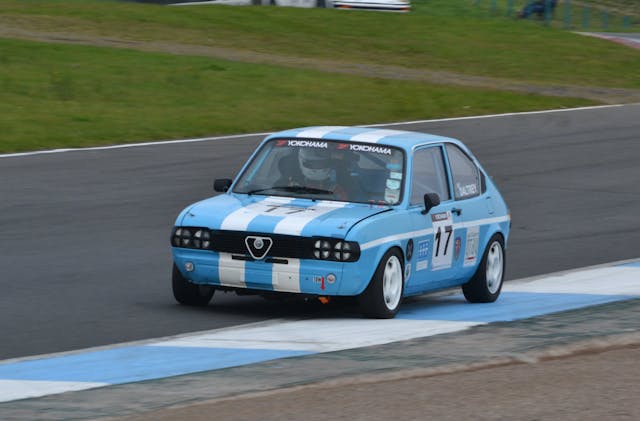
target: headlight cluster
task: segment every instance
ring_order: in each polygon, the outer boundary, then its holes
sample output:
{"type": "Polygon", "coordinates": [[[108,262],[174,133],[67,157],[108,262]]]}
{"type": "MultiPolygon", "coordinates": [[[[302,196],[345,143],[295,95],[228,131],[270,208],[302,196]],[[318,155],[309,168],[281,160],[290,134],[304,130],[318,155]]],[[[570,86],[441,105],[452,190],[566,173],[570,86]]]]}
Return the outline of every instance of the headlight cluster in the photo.
{"type": "Polygon", "coordinates": [[[317,239],[314,241],[313,252],[314,258],[321,260],[330,260],[346,262],[349,261],[354,261],[358,260],[360,251],[357,243],[340,240],[328,239],[317,239]]]}
{"type": "Polygon", "coordinates": [[[173,232],[171,242],[174,247],[178,247],[200,249],[210,249],[212,245],[212,235],[210,230],[206,228],[192,227],[176,227],[173,232]]]}

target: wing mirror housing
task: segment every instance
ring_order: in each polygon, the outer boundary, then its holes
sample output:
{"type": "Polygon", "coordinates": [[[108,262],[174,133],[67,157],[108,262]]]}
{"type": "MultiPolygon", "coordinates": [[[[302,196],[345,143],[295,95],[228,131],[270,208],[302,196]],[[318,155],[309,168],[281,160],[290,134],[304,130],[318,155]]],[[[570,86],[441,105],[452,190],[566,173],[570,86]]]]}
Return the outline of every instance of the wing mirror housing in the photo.
{"type": "Polygon", "coordinates": [[[232,183],[232,179],[215,179],[214,182],[214,191],[219,192],[227,192],[230,187],[232,183]]]}
{"type": "Polygon", "coordinates": [[[424,201],[425,209],[421,212],[423,215],[429,213],[430,210],[434,207],[440,204],[440,200],[438,194],[434,193],[426,193],[424,196],[424,201]]]}

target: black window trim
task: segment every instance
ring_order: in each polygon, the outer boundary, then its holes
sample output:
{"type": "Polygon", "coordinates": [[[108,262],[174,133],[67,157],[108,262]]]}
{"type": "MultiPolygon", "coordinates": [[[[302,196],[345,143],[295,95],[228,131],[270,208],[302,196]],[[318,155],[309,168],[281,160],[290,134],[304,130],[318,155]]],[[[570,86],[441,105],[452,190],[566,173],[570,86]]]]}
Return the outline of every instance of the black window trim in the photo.
{"type": "Polygon", "coordinates": [[[448,163],[448,157],[446,154],[446,143],[440,143],[425,143],[416,145],[411,149],[412,163],[412,170],[408,180],[408,186],[411,190],[407,192],[408,196],[408,204],[409,208],[424,207],[424,203],[421,201],[418,203],[411,203],[411,198],[413,194],[413,167],[415,164],[415,153],[420,150],[436,147],[440,148],[440,152],[446,181],[446,187],[450,197],[444,201],[440,197],[441,203],[446,203],[455,200],[452,191],[452,184],[451,172],[448,163]]]}
{"type": "Polygon", "coordinates": [[[450,190],[450,194],[453,193],[452,197],[454,201],[462,201],[472,199],[479,197],[486,192],[486,181],[484,178],[485,176],[483,172],[479,167],[473,158],[464,150],[458,145],[452,142],[447,142],[444,147],[446,155],[447,165],[450,177],[450,184],[451,182],[450,190]],[[449,155],[447,148],[449,145],[456,148],[459,151],[472,163],[475,168],[478,175],[478,179],[480,186],[480,190],[478,194],[472,196],[468,196],[463,198],[458,198],[455,191],[455,188],[453,188],[453,171],[449,155]]]}

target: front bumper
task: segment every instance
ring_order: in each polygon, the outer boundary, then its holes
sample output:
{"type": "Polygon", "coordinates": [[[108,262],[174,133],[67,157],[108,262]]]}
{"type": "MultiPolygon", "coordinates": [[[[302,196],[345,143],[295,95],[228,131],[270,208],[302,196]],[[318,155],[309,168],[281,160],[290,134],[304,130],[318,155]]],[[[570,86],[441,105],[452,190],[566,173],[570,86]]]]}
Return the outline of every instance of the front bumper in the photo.
{"type": "Polygon", "coordinates": [[[233,288],[333,296],[352,296],[360,294],[366,287],[373,273],[363,256],[356,262],[340,262],[308,259],[286,258],[273,258],[266,260],[254,260],[242,255],[204,250],[188,249],[174,247],[172,250],[174,262],[185,278],[196,284],[210,285],[233,288]]]}

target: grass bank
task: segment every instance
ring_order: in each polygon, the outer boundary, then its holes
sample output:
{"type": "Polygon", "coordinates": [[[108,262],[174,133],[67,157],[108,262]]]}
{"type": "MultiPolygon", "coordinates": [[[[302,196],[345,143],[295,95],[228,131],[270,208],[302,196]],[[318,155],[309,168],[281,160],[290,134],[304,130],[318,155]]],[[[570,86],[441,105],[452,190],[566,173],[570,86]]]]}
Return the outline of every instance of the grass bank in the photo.
{"type": "Polygon", "coordinates": [[[263,65],[253,65],[206,58],[139,52],[120,49],[48,44],[0,39],[0,152],[94,145],[282,129],[302,125],[325,124],[362,124],[378,122],[578,106],[593,103],[582,99],[557,98],[411,82],[349,76],[263,65]]]}
{"type": "Polygon", "coordinates": [[[609,87],[640,88],[640,51],[596,39],[589,39],[569,32],[499,15],[492,16],[474,5],[474,0],[413,0],[414,12],[399,14],[274,7],[236,7],[214,6],[173,7],[123,2],[85,0],[5,0],[0,3],[0,24],[54,32],[73,32],[146,41],[159,40],[230,48],[295,57],[318,58],[360,63],[391,64],[410,68],[453,71],[470,75],[486,76],[544,83],[558,83],[609,87]]]}

